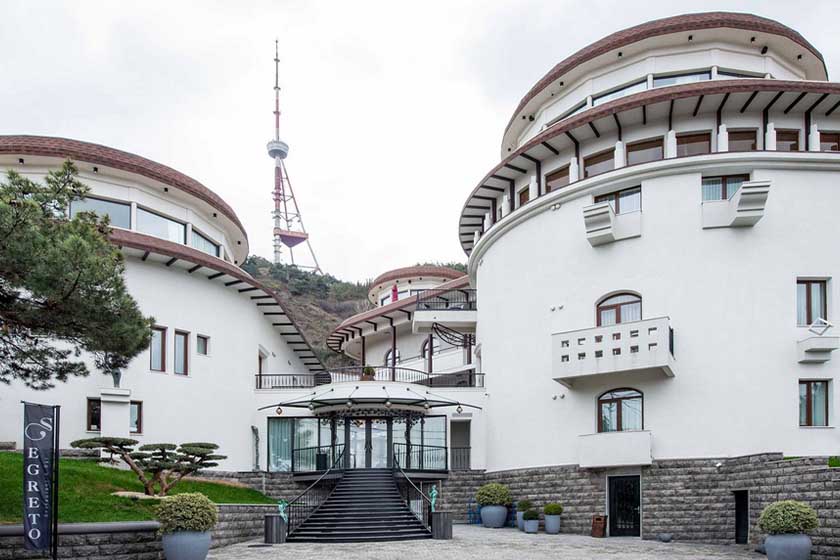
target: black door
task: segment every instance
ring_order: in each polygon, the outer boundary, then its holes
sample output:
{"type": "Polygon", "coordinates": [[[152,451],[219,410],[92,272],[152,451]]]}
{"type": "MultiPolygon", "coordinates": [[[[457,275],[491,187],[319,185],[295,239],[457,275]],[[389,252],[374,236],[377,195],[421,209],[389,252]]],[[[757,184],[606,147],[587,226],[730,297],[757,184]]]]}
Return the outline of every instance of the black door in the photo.
{"type": "Polygon", "coordinates": [[[640,476],[617,476],[609,478],[609,536],[640,536],[640,476]]]}
{"type": "Polygon", "coordinates": [[[737,544],[747,544],[749,531],[749,494],[747,490],[741,491],[734,491],[735,505],[735,518],[736,528],[735,532],[737,544]]]}

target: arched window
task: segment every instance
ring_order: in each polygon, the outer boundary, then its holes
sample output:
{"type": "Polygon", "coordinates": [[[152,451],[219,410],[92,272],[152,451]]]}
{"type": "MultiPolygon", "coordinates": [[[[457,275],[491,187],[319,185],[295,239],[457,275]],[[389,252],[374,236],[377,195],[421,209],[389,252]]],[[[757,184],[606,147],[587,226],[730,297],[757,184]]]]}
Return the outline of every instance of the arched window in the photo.
{"type": "Polygon", "coordinates": [[[635,430],[643,430],[643,394],[635,389],[623,388],[607,391],[598,398],[598,432],[607,432],[635,430]]]}
{"type": "MultiPolygon", "coordinates": [[[[424,359],[428,358],[429,340],[428,338],[421,344],[421,357],[424,359]]],[[[440,341],[436,337],[432,337],[432,355],[439,354],[440,350],[440,341]]]]}
{"type": "Polygon", "coordinates": [[[642,301],[640,296],[630,293],[620,293],[609,297],[601,301],[597,306],[596,314],[597,326],[607,326],[622,323],[637,321],[641,320],[642,316],[642,301]]]}
{"type": "MultiPolygon", "coordinates": [[[[390,350],[389,348],[385,355],[384,361],[384,365],[387,366],[391,366],[392,364],[391,348],[390,350]]],[[[396,362],[394,363],[399,363],[400,361],[400,352],[398,347],[396,350],[396,362]]]]}

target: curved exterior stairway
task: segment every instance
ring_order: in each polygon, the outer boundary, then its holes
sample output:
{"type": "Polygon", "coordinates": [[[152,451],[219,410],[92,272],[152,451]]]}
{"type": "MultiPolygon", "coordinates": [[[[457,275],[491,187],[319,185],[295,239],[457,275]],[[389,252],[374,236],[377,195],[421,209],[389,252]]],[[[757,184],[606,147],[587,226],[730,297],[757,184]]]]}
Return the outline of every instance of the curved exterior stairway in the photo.
{"type": "Polygon", "coordinates": [[[409,508],[400,495],[392,470],[388,469],[348,470],[327,500],[303,523],[288,536],[287,542],[320,542],[327,543],[350,542],[367,542],[424,539],[432,538],[431,534],[409,508]]]}

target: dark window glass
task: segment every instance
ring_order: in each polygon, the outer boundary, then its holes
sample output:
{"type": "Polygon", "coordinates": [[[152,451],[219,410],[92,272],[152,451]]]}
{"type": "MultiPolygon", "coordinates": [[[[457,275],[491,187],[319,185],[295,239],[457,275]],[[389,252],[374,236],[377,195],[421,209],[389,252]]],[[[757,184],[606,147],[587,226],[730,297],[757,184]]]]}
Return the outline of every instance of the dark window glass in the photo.
{"type": "Polygon", "coordinates": [[[644,91],[647,89],[647,81],[644,80],[595,97],[593,97],[593,107],[624,96],[644,91]]]}
{"type": "Polygon", "coordinates": [[[762,78],[765,76],[762,74],[752,74],[740,72],[722,70],[718,70],[717,74],[718,78],[723,79],[751,79],[762,78]]]}
{"type": "Polygon", "coordinates": [[[108,216],[112,226],[128,229],[131,227],[131,208],[129,204],[115,202],[89,197],[71,202],[70,209],[71,218],[76,216],[79,212],[92,212],[100,216],[108,216]]]}
{"type": "Polygon", "coordinates": [[[642,317],[641,298],[634,294],[617,294],[606,299],[599,303],[597,307],[597,326],[607,326],[616,324],[640,321],[642,317]]]}
{"type": "Polygon", "coordinates": [[[175,333],[175,360],[174,373],[181,375],[188,375],[188,339],[189,337],[188,333],[177,331],[175,333]]]}
{"type": "Polygon", "coordinates": [[[609,202],[616,214],[624,214],[641,210],[641,187],[633,187],[631,188],[595,197],[595,203],[605,202],[609,202]]]}
{"type": "Polygon", "coordinates": [[[598,402],[599,415],[598,420],[598,432],[604,432],[643,430],[643,394],[633,389],[616,389],[605,393],[599,397],[598,402]]]}
{"type": "Polygon", "coordinates": [[[746,131],[731,131],[728,133],[729,151],[735,152],[740,151],[754,151],[757,149],[756,136],[756,130],[748,130],[746,131]]]}
{"type": "Polygon", "coordinates": [[[220,254],[220,246],[208,238],[194,230],[192,230],[192,247],[209,254],[218,257],[220,254]]]}
{"type": "Polygon", "coordinates": [[[519,205],[520,207],[526,204],[529,200],[529,188],[526,188],[521,191],[518,193],[519,205]]]}
{"type": "Polygon", "coordinates": [[[711,71],[706,71],[700,72],[675,75],[654,77],[654,87],[658,87],[675,85],[687,83],[693,83],[712,79],[711,78],[711,71]]]}
{"type": "Polygon", "coordinates": [[[635,143],[627,146],[627,164],[630,165],[643,163],[660,160],[664,158],[663,142],[662,138],[635,143]]]}
{"type": "Polygon", "coordinates": [[[269,471],[274,472],[287,472],[291,471],[292,459],[292,445],[294,429],[294,419],[290,418],[268,418],[268,457],[269,471]]]}
{"type": "Polygon", "coordinates": [[[186,226],[183,224],[144,209],[138,207],[137,212],[137,231],[182,244],[186,244],[186,226]]]}
{"type": "Polygon", "coordinates": [[[130,406],[130,432],[137,434],[142,433],[142,402],[138,401],[131,401],[130,406]]]}
{"type": "Polygon", "coordinates": [[[702,179],[702,201],[712,201],[727,200],[733,196],[744,182],[749,181],[749,175],[734,175],[730,176],[706,177],[702,179]]]}
{"type": "Polygon", "coordinates": [[[800,426],[828,426],[829,400],[828,390],[829,388],[828,381],[799,381],[799,419],[800,426]]]}
{"type": "Polygon", "coordinates": [[[831,151],[840,151],[840,133],[832,132],[824,132],[820,131],[820,150],[824,152],[831,151]]]}
{"type": "Polygon", "coordinates": [[[166,329],[162,327],[153,327],[150,348],[150,369],[157,371],[165,371],[166,339],[166,329]]]}
{"type": "Polygon", "coordinates": [[[797,280],[797,296],[796,300],[797,310],[797,324],[800,326],[806,326],[810,325],[815,321],[820,318],[827,320],[826,284],[825,280],[800,280],[797,280]]]}
{"type": "Polygon", "coordinates": [[[681,157],[708,154],[711,153],[711,133],[700,133],[688,134],[677,136],[677,156],[681,157]]]}
{"type": "Polygon", "coordinates": [[[557,189],[569,185],[569,166],[565,166],[546,175],[546,193],[551,192],[557,189]]]}
{"type": "Polygon", "coordinates": [[[87,431],[101,431],[101,403],[100,399],[89,398],[87,401],[87,431]]]}
{"type": "Polygon", "coordinates": [[[201,355],[208,355],[209,351],[209,337],[201,335],[197,335],[196,343],[197,349],[196,347],[196,352],[201,355]]]}
{"type": "Polygon", "coordinates": [[[584,161],[584,178],[592,177],[614,169],[614,149],[612,149],[607,151],[587,157],[584,161]]]}
{"type": "Polygon", "coordinates": [[[799,151],[799,132],[795,130],[777,130],[776,135],[776,151],[799,151]]]}

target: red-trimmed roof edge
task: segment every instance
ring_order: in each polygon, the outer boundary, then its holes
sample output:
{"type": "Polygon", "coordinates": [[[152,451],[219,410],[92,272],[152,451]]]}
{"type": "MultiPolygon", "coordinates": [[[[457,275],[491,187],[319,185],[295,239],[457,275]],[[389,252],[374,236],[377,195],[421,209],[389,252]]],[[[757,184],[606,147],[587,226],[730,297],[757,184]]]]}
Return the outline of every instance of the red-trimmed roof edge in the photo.
{"type": "Polygon", "coordinates": [[[371,282],[372,287],[384,282],[407,278],[411,278],[425,276],[441,277],[451,279],[460,278],[464,273],[454,269],[447,267],[428,265],[413,266],[398,268],[382,273],[371,282]]]}

